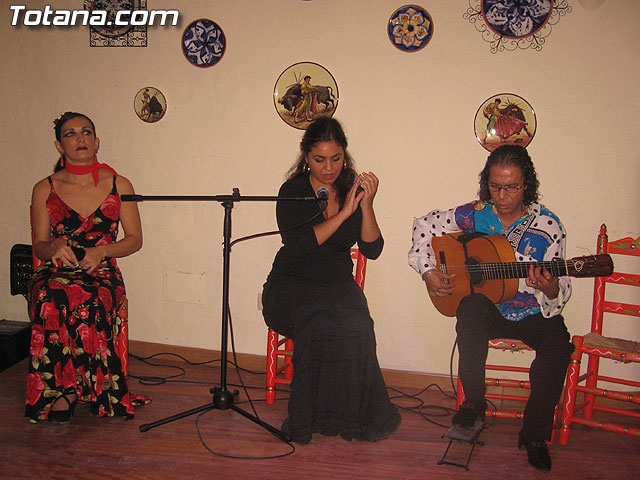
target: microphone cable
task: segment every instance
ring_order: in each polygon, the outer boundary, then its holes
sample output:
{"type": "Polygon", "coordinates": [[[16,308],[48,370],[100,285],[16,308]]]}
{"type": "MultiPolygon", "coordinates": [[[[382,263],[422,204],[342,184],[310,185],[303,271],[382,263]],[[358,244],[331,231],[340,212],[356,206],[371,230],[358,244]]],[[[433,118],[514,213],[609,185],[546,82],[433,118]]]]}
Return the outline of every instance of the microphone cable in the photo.
{"type": "MultiPolygon", "coordinates": [[[[229,243],[230,250],[236,244],[243,241],[284,233],[297,229],[313,221],[321,215],[326,208],[327,204],[328,191],[325,187],[321,187],[317,193],[320,197],[317,200],[320,210],[311,217],[297,225],[281,230],[277,230],[259,233],[241,237],[229,243]]],[[[291,455],[296,451],[295,447],[290,440],[284,439],[280,439],[290,447],[289,451],[282,454],[270,456],[259,456],[255,457],[226,455],[214,450],[207,445],[200,430],[199,423],[200,419],[207,411],[199,414],[196,419],[196,430],[201,443],[209,452],[221,457],[234,459],[249,460],[261,460],[281,458],[291,455]]],[[[233,360],[239,380],[255,417],[260,421],[260,417],[254,406],[254,401],[250,396],[241,374],[236,355],[234,335],[230,304],[227,304],[228,312],[228,320],[233,360]]]]}
{"type": "MultiPolygon", "coordinates": [[[[262,237],[285,233],[294,230],[303,226],[313,221],[323,213],[324,209],[321,207],[320,211],[308,219],[297,225],[281,230],[277,230],[254,234],[238,238],[230,243],[229,247],[231,248],[236,244],[243,241],[262,237]]],[[[322,201],[318,199],[319,205],[322,201]]]]}
{"type": "MultiPolygon", "coordinates": [[[[279,438],[288,445],[289,449],[286,453],[267,456],[240,456],[225,454],[215,450],[207,445],[200,428],[199,421],[205,414],[211,411],[207,410],[196,416],[195,427],[199,440],[206,450],[215,455],[225,458],[243,460],[267,460],[281,458],[289,456],[295,453],[296,449],[290,440],[279,438]]],[[[228,324],[229,322],[229,331],[231,343],[231,349],[233,360],[239,380],[246,396],[247,400],[256,419],[262,421],[254,405],[254,401],[251,397],[242,377],[238,363],[236,353],[234,337],[233,324],[231,314],[230,305],[228,305],[229,313],[228,324]]],[[[234,396],[239,392],[235,391],[234,396]]]]}
{"type": "MultiPolygon", "coordinates": [[[[196,429],[200,442],[209,452],[221,457],[234,459],[247,460],[262,460],[286,457],[295,453],[295,446],[289,441],[282,439],[291,449],[287,452],[282,454],[270,456],[255,456],[257,457],[227,455],[216,451],[207,445],[202,435],[199,424],[200,419],[207,411],[199,414],[196,419],[196,429]]],[[[249,394],[247,387],[241,375],[236,356],[235,341],[231,311],[231,306],[227,303],[229,331],[231,343],[231,351],[233,360],[239,380],[246,396],[248,402],[255,417],[260,421],[260,417],[254,406],[254,401],[249,394]]],[[[248,240],[287,232],[301,227],[311,222],[320,216],[326,207],[326,201],[318,200],[320,211],[299,224],[293,226],[286,229],[264,232],[241,237],[229,243],[230,250],[237,243],[248,240]]]]}

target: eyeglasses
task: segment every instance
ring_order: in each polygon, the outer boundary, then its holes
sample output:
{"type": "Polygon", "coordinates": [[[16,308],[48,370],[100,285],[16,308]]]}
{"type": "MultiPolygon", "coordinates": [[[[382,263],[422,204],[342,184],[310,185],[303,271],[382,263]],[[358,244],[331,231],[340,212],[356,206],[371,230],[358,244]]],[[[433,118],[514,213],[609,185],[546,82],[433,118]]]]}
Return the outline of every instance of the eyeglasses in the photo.
{"type": "Polygon", "coordinates": [[[511,185],[503,186],[498,184],[490,183],[489,182],[488,187],[491,192],[498,193],[502,189],[509,193],[513,194],[518,192],[518,191],[524,187],[524,183],[518,186],[519,185],[511,185]]]}

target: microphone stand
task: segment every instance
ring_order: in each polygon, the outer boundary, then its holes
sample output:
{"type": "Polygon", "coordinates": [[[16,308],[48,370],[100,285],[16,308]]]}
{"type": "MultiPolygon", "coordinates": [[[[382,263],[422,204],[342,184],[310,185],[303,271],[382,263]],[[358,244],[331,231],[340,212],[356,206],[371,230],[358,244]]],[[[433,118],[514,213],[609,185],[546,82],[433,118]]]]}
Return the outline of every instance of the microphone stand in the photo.
{"type": "Polygon", "coordinates": [[[145,432],[152,428],[201,412],[213,409],[225,410],[230,409],[259,425],[286,443],[292,440],[290,436],[279,430],[233,404],[234,397],[238,392],[230,392],[227,388],[227,361],[228,339],[229,309],[229,285],[231,238],[231,213],[235,202],[244,201],[276,201],[280,200],[293,201],[318,201],[317,197],[292,197],[262,196],[241,196],[238,188],[233,188],[233,195],[199,196],[147,196],[134,194],[121,196],[121,201],[217,201],[225,208],[223,235],[223,273],[221,355],[221,376],[220,387],[211,388],[209,392],[213,394],[212,402],[154,422],[141,425],[138,430],[145,432]]]}

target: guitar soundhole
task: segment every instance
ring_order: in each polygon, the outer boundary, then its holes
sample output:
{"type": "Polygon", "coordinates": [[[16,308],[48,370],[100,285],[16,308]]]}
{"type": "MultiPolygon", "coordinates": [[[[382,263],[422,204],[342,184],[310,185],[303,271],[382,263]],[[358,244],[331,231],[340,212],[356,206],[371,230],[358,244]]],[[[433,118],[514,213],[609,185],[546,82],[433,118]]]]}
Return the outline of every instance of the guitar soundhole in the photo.
{"type": "Polygon", "coordinates": [[[467,269],[469,274],[469,278],[472,285],[477,285],[481,283],[483,279],[482,271],[480,267],[474,268],[482,264],[477,258],[471,257],[466,262],[467,267],[472,267],[467,269]]]}

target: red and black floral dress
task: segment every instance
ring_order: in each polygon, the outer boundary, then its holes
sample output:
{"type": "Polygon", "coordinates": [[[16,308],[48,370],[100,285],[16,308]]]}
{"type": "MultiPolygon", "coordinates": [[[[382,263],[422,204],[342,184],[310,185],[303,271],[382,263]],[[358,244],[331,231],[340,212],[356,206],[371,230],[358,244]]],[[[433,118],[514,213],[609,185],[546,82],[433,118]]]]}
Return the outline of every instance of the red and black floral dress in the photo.
{"type": "MultiPolygon", "coordinates": [[[[38,268],[31,281],[30,287],[29,312],[32,323],[32,330],[26,402],[26,415],[33,422],[46,419],[53,404],[60,396],[77,394],[81,401],[88,402],[94,414],[132,418],[138,397],[129,393],[126,375],[126,355],[120,355],[126,350],[127,304],[124,282],[115,258],[106,257],[91,275],[80,268],[56,267],[49,261],[38,268]]],[[[89,217],[85,218],[71,208],[57,195],[50,177],[48,178],[51,189],[46,205],[51,224],[51,238],[67,238],[82,247],[92,247],[115,242],[118,236],[120,200],[114,175],[112,190],[103,202],[89,217]]]]}

